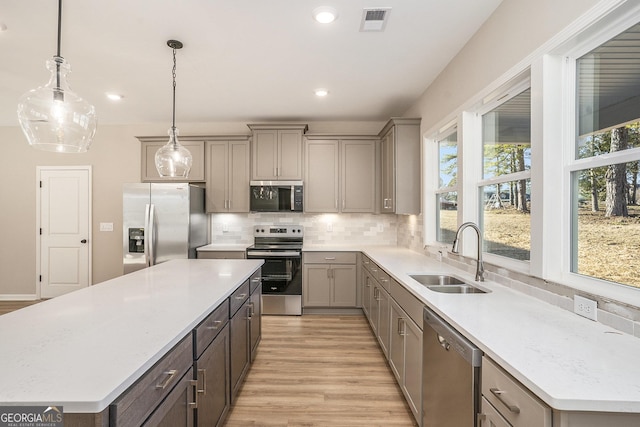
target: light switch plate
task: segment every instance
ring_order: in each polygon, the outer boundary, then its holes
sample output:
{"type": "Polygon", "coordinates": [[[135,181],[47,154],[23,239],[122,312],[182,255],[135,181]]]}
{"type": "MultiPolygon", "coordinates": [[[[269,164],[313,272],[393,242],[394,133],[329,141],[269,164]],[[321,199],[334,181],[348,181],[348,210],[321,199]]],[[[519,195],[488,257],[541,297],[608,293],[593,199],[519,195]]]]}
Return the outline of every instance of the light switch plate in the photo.
{"type": "Polygon", "coordinates": [[[113,223],[107,223],[101,222],[100,225],[100,231],[103,232],[112,232],[113,230],[113,223]]]}
{"type": "Polygon", "coordinates": [[[593,300],[579,296],[580,295],[574,295],[574,312],[577,314],[587,318],[594,321],[597,321],[597,302],[593,300]]]}

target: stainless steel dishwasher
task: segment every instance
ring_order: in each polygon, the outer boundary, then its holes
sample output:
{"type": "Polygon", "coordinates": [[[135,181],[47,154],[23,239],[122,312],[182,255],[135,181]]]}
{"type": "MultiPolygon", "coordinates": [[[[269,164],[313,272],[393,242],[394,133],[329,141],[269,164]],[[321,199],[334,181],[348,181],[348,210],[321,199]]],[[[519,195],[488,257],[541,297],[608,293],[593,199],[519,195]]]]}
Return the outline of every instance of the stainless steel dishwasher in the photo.
{"type": "Polygon", "coordinates": [[[423,392],[422,427],[472,427],[476,425],[477,415],[479,408],[479,383],[482,352],[429,308],[425,307],[423,314],[423,392]]]}

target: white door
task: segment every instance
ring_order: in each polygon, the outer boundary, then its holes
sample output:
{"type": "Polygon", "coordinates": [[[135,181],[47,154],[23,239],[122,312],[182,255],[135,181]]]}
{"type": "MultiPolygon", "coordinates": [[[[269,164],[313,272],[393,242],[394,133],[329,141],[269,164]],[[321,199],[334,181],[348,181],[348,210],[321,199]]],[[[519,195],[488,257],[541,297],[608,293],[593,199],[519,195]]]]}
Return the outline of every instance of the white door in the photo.
{"type": "Polygon", "coordinates": [[[37,216],[38,226],[39,256],[38,265],[39,269],[38,278],[41,298],[52,298],[90,285],[91,212],[90,206],[91,170],[89,165],[79,167],[37,167],[39,192],[38,203],[39,207],[37,216]]]}

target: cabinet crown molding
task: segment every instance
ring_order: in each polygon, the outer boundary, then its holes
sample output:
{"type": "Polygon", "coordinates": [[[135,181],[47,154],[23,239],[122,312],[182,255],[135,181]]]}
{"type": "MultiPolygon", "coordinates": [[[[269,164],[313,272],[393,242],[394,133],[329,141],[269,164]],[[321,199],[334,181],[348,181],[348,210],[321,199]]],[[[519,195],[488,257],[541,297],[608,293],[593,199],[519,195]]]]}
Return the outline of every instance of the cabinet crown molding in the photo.
{"type": "MultiPolygon", "coordinates": [[[[252,136],[249,134],[217,134],[215,135],[179,135],[178,137],[179,141],[221,141],[244,140],[249,140],[252,136]]],[[[161,136],[135,136],[141,142],[164,142],[168,141],[168,135],[161,136]]]]}
{"type": "Polygon", "coordinates": [[[257,130],[302,130],[304,133],[308,131],[308,124],[300,123],[259,123],[255,124],[246,124],[252,131],[257,130]]]}

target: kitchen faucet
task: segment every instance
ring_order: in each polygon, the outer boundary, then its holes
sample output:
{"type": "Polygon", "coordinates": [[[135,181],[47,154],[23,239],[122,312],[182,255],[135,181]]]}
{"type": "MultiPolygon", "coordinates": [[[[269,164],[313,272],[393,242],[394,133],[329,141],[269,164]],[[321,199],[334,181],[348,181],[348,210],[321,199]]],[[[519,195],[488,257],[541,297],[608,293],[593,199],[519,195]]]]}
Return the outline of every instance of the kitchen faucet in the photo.
{"type": "Polygon", "coordinates": [[[482,233],[478,226],[472,222],[466,222],[461,225],[458,229],[455,236],[453,243],[451,252],[457,254],[458,254],[458,245],[459,237],[464,229],[468,227],[472,227],[476,232],[478,238],[477,249],[477,263],[475,279],[477,281],[484,281],[484,277],[485,273],[484,268],[482,257],[482,233]]]}

